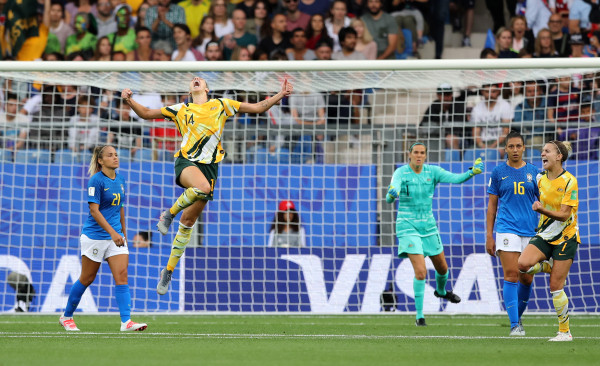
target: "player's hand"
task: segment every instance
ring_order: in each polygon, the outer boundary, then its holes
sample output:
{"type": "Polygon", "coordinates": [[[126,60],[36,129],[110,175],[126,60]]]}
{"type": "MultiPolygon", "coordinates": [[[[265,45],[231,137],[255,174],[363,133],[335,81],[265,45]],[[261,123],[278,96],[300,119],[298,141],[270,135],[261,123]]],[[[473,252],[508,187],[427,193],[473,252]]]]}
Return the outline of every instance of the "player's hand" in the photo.
{"type": "Polygon", "coordinates": [[[399,198],[398,197],[398,192],[394,186],[390,185],[387,194],[389,195],[395,199],[399,198]]]}
{"type": "Polygon", "coordinates": [[[481,158],[477,158],[475,162],[474,161],[474,166],[469,169],[469,174],[472,176],[477,175],[482,173],[484,169],[484,165],[481,158]]]}
{"type": "Polygon", "coordinates": [[[532,210],[538,212],[539,212],[540,209],[544,207],[542,205],[539,201],[535,201],[532,205],[532,210]]]}
{"type": "Polygon", "coordinates": [[[115,243],[117,247],[121,247],[121,246],[125,245],[125,240],[122,236],[115,232],[114,234],[111,234],[111,240],[115,243]]]}
{"type": "Polygon", "coordinates": [[[491,238],[487,238],[486,243],[486,251],[490,256],[495,257],[496,255],[496,247],[495,240],[492,236],[491,238]]]}
{"type": "Polygon", "coordinates": [[[288,82],[287,78],[285,78],[282,84],[281,92],[283,95],[284,96],[288,96],[292,94],[293,90],[293,86],[292,84],[288,82]]]}
{"type": "Polygon", "coordinates": [[[121,92],[121,97],[124,101],[128,101],[132,96],[133,93],[128,87],[121,92]]]}

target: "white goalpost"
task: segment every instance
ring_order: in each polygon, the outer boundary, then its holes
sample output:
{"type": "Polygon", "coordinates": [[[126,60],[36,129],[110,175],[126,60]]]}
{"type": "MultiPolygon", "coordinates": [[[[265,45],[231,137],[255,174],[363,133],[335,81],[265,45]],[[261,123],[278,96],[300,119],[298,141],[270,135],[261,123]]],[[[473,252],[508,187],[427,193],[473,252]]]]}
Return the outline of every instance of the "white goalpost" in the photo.
{"type": "MultiPolygon", "coordinates": [[[[90,148],[97,144],[114,144],[121,158],[119,173],[127,178],[126,210],[130,257],[129,276],[133,312],[168,313],[177,312],[378,313],[393,309],[398,312],[414,312],[412,281],[413,271],[409,261],[396,258],[395,208],[384,199],[394,168],[406,162],[406,149],[416,140],[428,144],[428,161],[455,173],[465,171],[477,157],[485,158],[485,173],[461,185],[438,185],[433,205],[450,269],[449,285],[464,301],[450,305],[434,297],[434,271],[431,262],[425,299],[425,313],[491,314],[504,312],[500,261],[485,254],[486,188],[492,169],[503,159],[501,146],[493,143],[511,129],[520,130],[527,142],[526,160],[541,168],[540,149],[548,139],[570,140],[576,151],[565,167],[578,178],[580,190],[579,225],[582,240],[566,286],[573,312],[600,313],[600,211],[598,202],[600,142],[600,65],[595,59],[522,59],[514,60],[180,62],[1,62],[0,70],[0,312],[13,312],[16,307],[32,312],[53,313],[64,309],[70,286],[80,276],[79,234],[89,211],[85,196],[90,148]],[[185,101],[191,78],[203,77],[211,90],[210,97],[255,102],[277,92],[286,77],[294,86],[294,95],[263,115],[236,115],[227,122],[222,144],[228,155],[220,165],[214,197],[196,224],[192,240],[178,266],[169,292],[162,297],[155,293],[160,270],[166,265],[176,228],[163,237],[155,228],[159,213],[171,205],[182,191],[175,183],[173,155],[182,141],[173,124],[162,120],[143,121],[119,101],[120,89],[131,88],[137,101],[151,109],[185,101]],[[290,201],[298,213],[304,241],[269,246],[271,228],[282,201],[290,201]],[[473,110],[494,87],[510,112],[510,118],[473,118],[473,110]]],[[[110,271],[104,263],[95,282],[85,294],[78,309],[92,313],[117,311],[110,271]]],[[[537,275],[527,312],[554,313],[547,275],[537,275]]]]}

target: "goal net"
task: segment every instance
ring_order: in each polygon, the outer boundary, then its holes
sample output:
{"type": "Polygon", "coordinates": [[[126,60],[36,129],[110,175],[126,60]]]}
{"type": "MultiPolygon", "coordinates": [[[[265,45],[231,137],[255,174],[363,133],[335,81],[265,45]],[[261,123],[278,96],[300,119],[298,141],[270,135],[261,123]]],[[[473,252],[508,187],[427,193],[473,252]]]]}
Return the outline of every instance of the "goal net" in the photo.
{"type": "MultiPolygon", "coordinates": [[[[434,298],[435,278],[430,260],[425,301],[425,313],[503,313],[502,272],[499,261],[485,253],[486,186],[492,169],[503,160],[503,138],[510,129],[520,130],[527,143],[526,160],[541,168],[540,150],[544,142],[554,138],[571,141],[575,151],[565,167],[579,179],[579,225],[582,241],[566,285],[573,312],[600,312],[600,266],[598,169],[600,125],[600,68],[590,60],[484,60],[345,62],[98,63],[94,62],[2,63],[0,70],[0,200],[0,311],[60,312],[65,308],[69,289],[80,273],[79,235],[89,211],[86,198],[90,149],[97,144],[111,144],[118,149],[121,173],[127,181],[125,204],[133,312],[309,312],[320,313],[414,311],[411,262],[396,257],[395,206],[385,203],[385,196],[394,168],[406,163],[406,151],[412,142],[421,141],[428,145],[428,161],[456,173],[464,172],[478,156],[485,160],[485,173],[460,185],[439,184],[435,193],[434,210],[450,270],[448,286],[464,300],[457,305],[434,298]],[[142,121],[120,101],[120,89],[132,88],[135,100],[152,109],[186,101],[189,83],[195,75],[207,79],[211,98],[228,98],[253,103],[277,92],[286,77],[294,86],[294,95],[262,115],[235,115],[226,125],[222,143],[228,157],[220,164],[215,196],[196,223],[192,240],[175,272],[169,293],[161,297],[155,292],[160,270],[166,265],[177,224],[163,237],[155,228],[159,216],[183,191],[175,184],[173,155],[182,141],[172,123],[163,120],[142,121]],[[285,225],[283,219],[296,211],[300,225],[285,225]]],[[[114,284],[108,265],[103,264],[94,283],[87,290],[78,309],[84,312],[117,312],[114,284]]],[[[528,312],[554,312],[546,274],[537,275],[528,312]]]]}

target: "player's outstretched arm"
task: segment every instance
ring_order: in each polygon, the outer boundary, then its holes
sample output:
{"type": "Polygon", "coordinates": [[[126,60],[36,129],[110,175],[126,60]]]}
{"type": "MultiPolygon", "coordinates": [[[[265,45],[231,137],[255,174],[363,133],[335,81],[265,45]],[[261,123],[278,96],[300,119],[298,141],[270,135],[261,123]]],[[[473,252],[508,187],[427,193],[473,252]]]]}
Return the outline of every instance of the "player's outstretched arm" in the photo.
{"type": "Polygon", "coordinates": [[[279,103],[283,98],[290,95],[293,91],[293,85],[285,78],[282,84],[281,91],[273,96],[265,100],[258,103],[241,103],[239,110],[240,113],[256,113],[258,114],[263,113],[269,109],[274,105],[279,103]]]}
{"type": "Polygon", "coordinates": [[[461,174],[454,174],[445,170],[440,167],[436,167],[437,181],[443,183],[462,183],[468,180],[474,176],[482,173],[484,169],[484,165],[481,158],[478,158],[475,162],[473,166],[471,167],[465,172],[461,174]]]}
{"type": "Polygon", "coordinates": [[[131,90],[127,88],[122,91],[121,96],[124,102],[131,107],[136,114],[142,118],[146,120],[150,120],[164,118],[160,109],[150,109],[138,103],[132,99],[132,94],[133,94],[131,90]]]}

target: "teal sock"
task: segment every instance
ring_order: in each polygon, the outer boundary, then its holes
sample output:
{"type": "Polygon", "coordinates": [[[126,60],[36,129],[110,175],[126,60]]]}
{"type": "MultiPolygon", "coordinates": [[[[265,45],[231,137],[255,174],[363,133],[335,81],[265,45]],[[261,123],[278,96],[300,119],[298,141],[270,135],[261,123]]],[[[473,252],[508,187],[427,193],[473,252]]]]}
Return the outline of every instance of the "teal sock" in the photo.
{"type": "Polygon", "coordinates": [[[416,319],[424,318],[423,311],[424,296],[426,280],[419,280],[415,278],[413,280],[413,287],[415,295],[414,294],[416,313],[416,319]]]}
{"type": "Polygon", "coordinates": [[[436,290],[438,294],[442,296],[446,295],[446,289],[445,289],[448,277],[448,272],[445,272],[447,273],[443,275],[439,274],[436,270],[435,280],[436,278],[436,290]]]}

